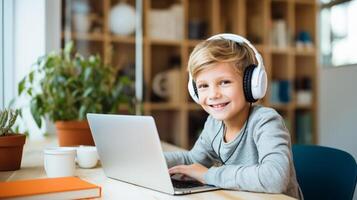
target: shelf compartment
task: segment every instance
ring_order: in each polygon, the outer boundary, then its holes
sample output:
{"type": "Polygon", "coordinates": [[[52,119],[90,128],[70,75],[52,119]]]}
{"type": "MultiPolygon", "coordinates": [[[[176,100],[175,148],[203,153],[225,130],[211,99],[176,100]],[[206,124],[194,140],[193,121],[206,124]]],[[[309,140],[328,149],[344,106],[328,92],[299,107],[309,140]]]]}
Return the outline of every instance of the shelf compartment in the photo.
{"type": "Polygon", "coordinates": [[[314,125],[314,117],[312,112],[308,110],[297,110],[295,113],[295,142],[299,144],[313,144],[315,139],[313,135],[314,125]]]}
{"type": "Polygon", "coordinates": [[[310,56],[296,56],[295,59],[295,76],[296,104],[297,106],[314,108],[314,103],[317,95],[315,91],[317,90],[317,82],[316,75],[317,71],[316,64],[316,57],[310,56]]]}
{"type": "Polygon", "coordinates": [[[263,26],[264,28],[264,6],[262,5],[265,5],[263,1],[264,0],[248,0],[250,1],[246,1],[246,6],[245,4],[246,10],[246,15],[247,13],[246,19],[246,23],[245,21],[246,26],[245,31],[246,29],[246,36],[249,41],[254,44],[263,44],[264,42],[264,36],[265,32],[261,30],[263,26]]]}
{"type": "Polygon", "coordinates": [[[66,30],[72,32],[80,32],[84,34],[102,34],[104,31],[104,16],[103,1],[89,0],[90,1],[72,0],[73,1],[62,1],[63,5],[62,14],[63,18],[62,19],[62,30],[66,30]],[[67,2],[71,2],[69,6],[67,2]]]}
{"type": "Polygon", "coordinates": [[[274,49],[281,49],[285,50],[288,49],[291,43],[291,20],[292,15],[289,15],[289,2],[287,1],[272,1],[270,5],[270,9],[271,13],[270,20],[269,24],[271,24],[271,27],[269,27],[269,43],[273,48],[274,49]]]}
{"type": "Polygon", "coordinates": [[[272,54],[272,71],[271,69],[272,74],[271,76],[272,78],[270,84],[270,103],[273,104],[287,104],[291,103],[294,99],[293,97],[294,91],[293,92],[294,84],[294,79],[293,68],[289,62],[290,58],[288,55],[276,54],[272,54]]]}
{"type": "Polygon", "coordinates": [[[238,33],[240,32],[242,28],[241,27],[243,22],[240,20],[243,16],[240,16],[241,11],[239,1],[233,0],[225,0],[220,6],[220,28],[221,32],[228,33],[238,33]]]}
{"type": "Polygon", "coordinates": [[[295,4],[294,10],[295,16],[294,38],[296,39],[295,44],[295,46],[303,49],[305,48],[309,49],[310,48],[315,48],[317,40],[316,39],[316,29],[317,25],[316,21],[317,17],[316,12],[317,14],[317,8],[315,4],[295,4]],[[304,42],[301,42],[297,43],[297,40],[302,41],[304,42]]]}
{"type": "Polygon", "coordinates": [[[188,120],[188,124],[189,142],[189,147],[191,148],[194,144],[195,143],[204,127],[204,124],[208,116],[208,114],[204,111],[193,111],[189,112],[188,120]]]}
{"type": "Polygon", "coordinates": [[[213,34],[214,32],[213,27],[214,29],[213,20],[213,0],[190,0],[188,5],[188,9],[187,34],[186,38],[190,39],[195,40],[205,39],[213,34]]]}
{"type": "Polygon", "coordinates": [[[184,136],[181,134],[184,133],[183,127],[179,125],[182,124],[179,111],[170,111],[172,110],[164,111],[160,111],[154,110],[156,111],[150,111],[152,112],[150,114],[154,117],[160,139],[166,142],[177,145],[182,146],[183,139],[180,137],[184,136]]]}
{"type": "Polygon", "coordinates": [[[148,84],[148,88],[151,92],[150,97],[150,102],[164,102],[177,103],[181,101],[182,74],[181,67],[182,60],[181,55],[181,47],[173,46],[151,45],[151,59],[150,84],[148,84]]]}
{"type": "Polygon", "coordinates": [[[135,73],[135,46],[134,44],[126,43],[112,43],[111,48],[111,60],[112,66],[121,69],[130,68],[131,72],[127,72],[133,76],[135,73]]]}
{"type": "Polygon", "coordinates": [[[169,0],[163,1],[151,0],[147,11],[145,21],[146,19],[146,37],[153,39],[166,41],[166,40],[170,41],[183,40],[184,38],[184,13],[183,2],[176,0],[169,0]]]}

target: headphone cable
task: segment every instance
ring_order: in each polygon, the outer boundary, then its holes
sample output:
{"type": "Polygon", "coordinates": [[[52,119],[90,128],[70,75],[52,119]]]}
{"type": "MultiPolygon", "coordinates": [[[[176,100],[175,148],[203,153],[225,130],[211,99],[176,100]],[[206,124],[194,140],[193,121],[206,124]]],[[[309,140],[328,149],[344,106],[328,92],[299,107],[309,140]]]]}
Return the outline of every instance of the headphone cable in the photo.
{"type": "Polygon", "coordinates": [[[250,103],[248,117],[247,116],[247,121],[245,125],[244,129],[242,133],[242,135],[236,146],[232,152],[224,162],[222,159],[220,153],[222,141],[225,136],[226,130],[226,128],[223,122],[223,120],[221,126],[217,133],[213,139],[211,143],[211,147],[215,153],[213,146],[213,143],[222,128],[222,126],[224,127],[223,130],[224,131],[222,140],[220,142],[218,148],[218,152],[217,154],[219,159],[224,166],[229,159],[230,159],[237,149],[243,138],[245,133],[246,133],[246,129],[247,129],[250,116],[251,113],[252,103],[250,103]]]}

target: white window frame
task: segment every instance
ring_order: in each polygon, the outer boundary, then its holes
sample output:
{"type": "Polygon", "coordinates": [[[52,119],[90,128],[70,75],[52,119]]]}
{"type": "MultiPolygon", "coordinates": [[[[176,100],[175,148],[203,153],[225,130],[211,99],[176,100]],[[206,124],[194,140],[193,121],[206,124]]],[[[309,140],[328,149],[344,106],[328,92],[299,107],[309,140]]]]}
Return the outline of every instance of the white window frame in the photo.
{"type": "Polygon", "coordinates": [[[3,31],[4,19],[3,21],[4,15],[3,17],[4,11],[3,7],[4,1],[5,0],[0,0],[0,109],[3,109],[4,107],[4,73],[3,52],[4,47],[3,44],[3,39],[4,41],[3,35],[3,31]]]}
{"type": "MultiPolygon", "coordinates": [[[[322,51],[323,47],[323,45],[327,45],[330,47],[328,48],[333,48],[332,45],[332,39],[330,39],[329,44],[323,43],[322,38],[321,31],[322,33],[322,23],[331,23],[328,21],[323,21],[320,15],[320,47],[321,51],[320,56],[320,62],[322,67],[328,67],[326,68],[335,67],[343,67],[356,66],[357,63],[352,63],[337,65],[333,64],[331,60],[329,63],[327,63],[323,60],[323,56],[324,56],[322,51]]],[[[343,4],[349,2],[354,1],[356,0],[320,0],[321,3],[320,8],[320,13],[321,15],[322,11],[327,9],[331,10],[332,7],[343,4]]],[[[331,38],[331,27],[330,30],[330,35],[329,37],[331,38]]],[[[332,53],[329,55],[332,56],[332,53]]]]}
{"type": "Polygon", "coordinates": [[[0,79],[1,77],[0,84],[0,108],[3,109],[9,106],[11,100],[15,97],[15,93],[14,66],[14,44],[13,35],[14,31],[13,27],[14,18],[13,20],[14,8],[14,0],[0,0],[1,8],[0,7],[1,12],[0,43],[1,48],[0,53],[0,79]]]}

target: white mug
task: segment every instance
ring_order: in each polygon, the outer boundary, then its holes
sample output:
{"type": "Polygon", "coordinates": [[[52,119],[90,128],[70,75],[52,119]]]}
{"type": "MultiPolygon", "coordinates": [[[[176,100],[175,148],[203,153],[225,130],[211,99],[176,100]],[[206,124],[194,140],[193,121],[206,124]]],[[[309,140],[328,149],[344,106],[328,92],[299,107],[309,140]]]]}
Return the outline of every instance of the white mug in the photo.
{"type": "Polygon", "coordinates": [[[70,176],[74,176],[75,168],[75,161],[76,149],[71,147],[49,147],[44,150],[44,166],[46,173],[48,177],[59,177],[70,176]]]}
{"type": "Polygon", "coordinates": [[[96,166],[98,161],[98,157],[96,147],[94,146],[86,146],[82,145],[77,148],[77,162],[80,168],[92,168],[96,166]]]}

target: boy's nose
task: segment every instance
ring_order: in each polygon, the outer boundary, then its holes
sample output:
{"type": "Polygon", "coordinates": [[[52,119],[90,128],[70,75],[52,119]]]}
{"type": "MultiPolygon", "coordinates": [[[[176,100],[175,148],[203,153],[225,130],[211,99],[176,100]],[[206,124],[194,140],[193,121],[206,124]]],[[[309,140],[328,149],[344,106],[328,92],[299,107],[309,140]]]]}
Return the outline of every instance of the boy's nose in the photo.
{"type": "Polygon", "coordinates": [[[212,87],[211,89],[210,87],[209,93],[209,97],[208,95],[209,99],[215,99],[219,98],[221,94],[220,93],[219,89],[216,87],[212,87]]]}

